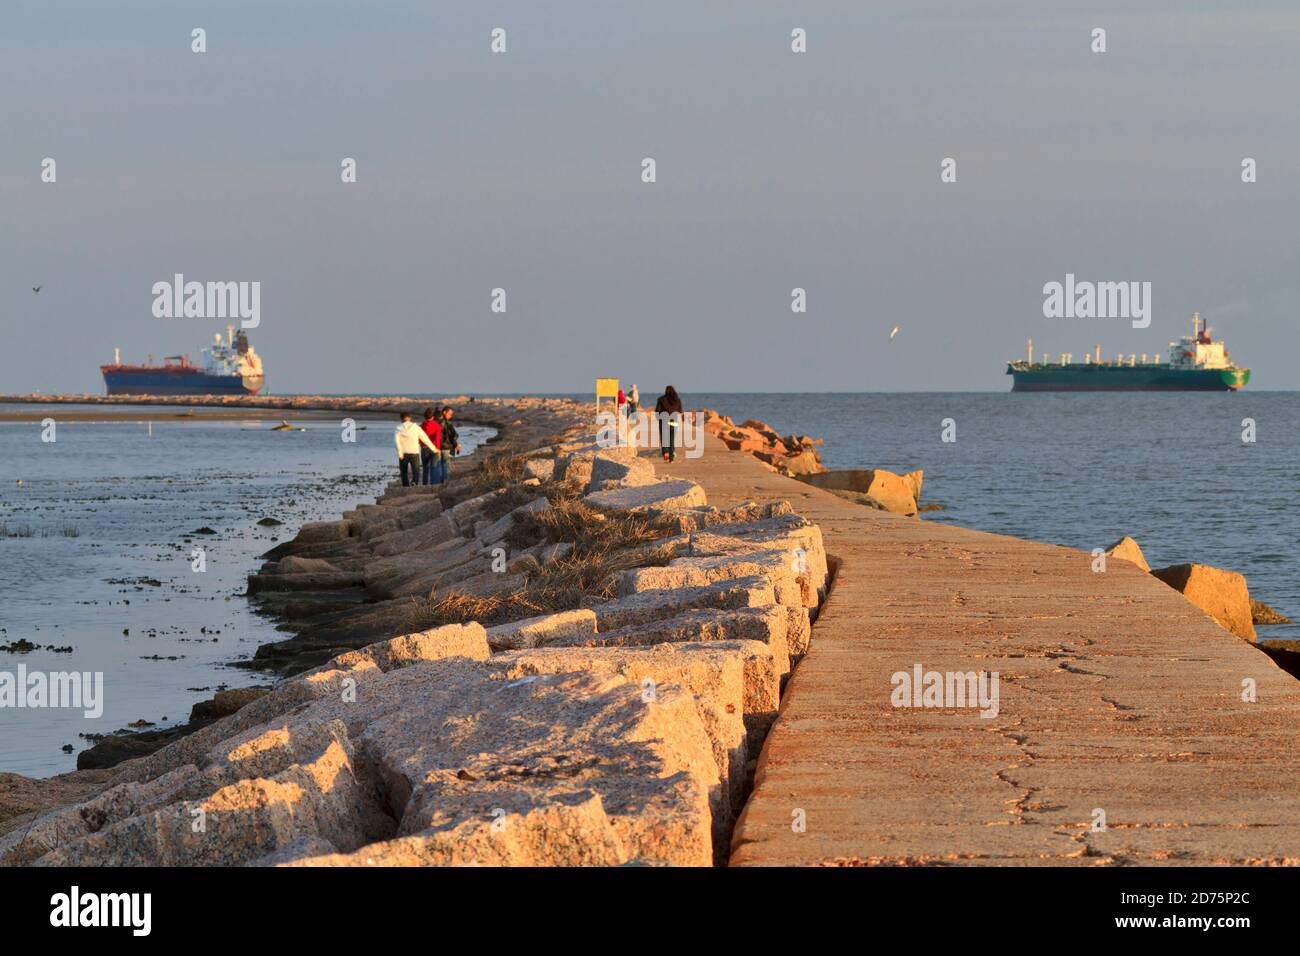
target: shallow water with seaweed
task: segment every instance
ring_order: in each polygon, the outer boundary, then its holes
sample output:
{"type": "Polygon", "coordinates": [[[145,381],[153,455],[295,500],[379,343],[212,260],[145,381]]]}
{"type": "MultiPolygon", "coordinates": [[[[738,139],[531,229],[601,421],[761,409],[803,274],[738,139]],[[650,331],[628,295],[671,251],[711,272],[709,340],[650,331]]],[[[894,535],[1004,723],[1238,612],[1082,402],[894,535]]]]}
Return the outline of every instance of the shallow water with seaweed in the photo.
{"type": "MultiPolygon", "coordinates": [[[[395,474],[392,420],[357,418],[356,442],[342,442],[338,416],[293,416],[293,431],[275,431],[276,419],[215,420],[199,409],[189,421],[148,421],[150,409],[137,409],[138,421],[76,421],[77,409],[51,405],[55,442],[42,442],[40,422],[6,422],[0,430],[0,671],[103,673],[103,716],[91,719],[75,708],[0,709],[0,771],[45,775],[75,769],[76,753],[90,744],[87,735],[111,733],[142,721],[156,729],[185,722],[192,705],[225,685],[243,686],[268,679],[231,663],[251,656],[258,645],[285,637],[269,620],[253,612],[244,594],[247,575],[259,566],[258,555],[293,534],[304,521],[328,519],[375,497],[395,474]]],[[[460,430],[465,453],[492,432],[467,426],[460,430]]],[[[34,412],[33,406],[3,406],[0,411],[34,412]]]]}

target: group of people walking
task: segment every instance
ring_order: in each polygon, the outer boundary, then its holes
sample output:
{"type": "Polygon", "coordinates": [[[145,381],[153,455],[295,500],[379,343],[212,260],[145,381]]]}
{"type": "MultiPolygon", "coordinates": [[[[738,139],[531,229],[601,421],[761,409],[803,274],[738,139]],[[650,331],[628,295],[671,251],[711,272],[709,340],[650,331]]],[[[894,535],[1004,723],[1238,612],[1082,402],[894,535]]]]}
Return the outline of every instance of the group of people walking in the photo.
{"type": "Polygon", "coordinates": [[[450,406],[425,408],[423,422],[417,426],[410,412],[402,411],[395,436],[402,486],[440,484],[450,477],[450,459],[460,452],[459,436],[452,422],[455,410],[450,406]]]}
{"type": "MultiPolygon", "coordinates": [[[[441,484],[450,478],[450,459],[460,453],[459,436],[453,423],[454,409],[450,406],[424,408],[422,423],[416,424],[410,411],[402,411],[395,437],[402,486],[441,484]]],[[[664,461],[674,461],[678,445],[683,405],[674,387],[669,385],[655,403],[655,417],[660,424],[660,444],[664,461]]],[[[637,415],[640,405],[638,386],[634,383],[626,394],[620,387],[617,397],[619,419],[622,424],[637,415]]]]}

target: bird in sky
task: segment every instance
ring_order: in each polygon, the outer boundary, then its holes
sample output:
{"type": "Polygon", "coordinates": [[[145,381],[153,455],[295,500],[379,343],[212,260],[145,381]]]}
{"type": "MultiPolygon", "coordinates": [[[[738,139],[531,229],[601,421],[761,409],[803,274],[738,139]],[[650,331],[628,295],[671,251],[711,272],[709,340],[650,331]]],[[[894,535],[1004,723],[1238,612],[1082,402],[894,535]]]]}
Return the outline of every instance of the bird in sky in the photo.
{"type": "Polygon", "coordinates": [[[891,340],[894,339],[897,334],[900,330],[900,326],[895,325],[891,331],[889,336],[891,340]]]}
{"type": "Polygon", "coordinates": [[[33,286],[32,290],[34,294],[39,294],[43,286],[33,286]]]}

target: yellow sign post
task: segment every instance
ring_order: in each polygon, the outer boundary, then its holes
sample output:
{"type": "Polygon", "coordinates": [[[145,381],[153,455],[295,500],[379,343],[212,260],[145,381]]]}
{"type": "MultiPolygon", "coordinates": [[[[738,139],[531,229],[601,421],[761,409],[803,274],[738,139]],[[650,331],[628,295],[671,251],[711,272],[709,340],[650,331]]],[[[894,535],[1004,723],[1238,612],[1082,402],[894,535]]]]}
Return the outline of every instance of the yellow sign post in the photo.
{"type": "Polygon", "coordinates": [[[617,406],[617,396],[619,388],[619,380],[616,378],[596,378],[596,411],[599,415],[600,407],[601,398],[611,398],[617,406]]]}
{"type": "Polygon", "coordinates": [[[617,401],[619,389],[619,380],[615,378],[596,378],[596,413],[597,421],[600,421],[602,399],[609,399],[615,406],[613,413],[615,419],[616,439],[619,444],[623,444],[623,423],[618,421],[619,409],[617,401]]]}

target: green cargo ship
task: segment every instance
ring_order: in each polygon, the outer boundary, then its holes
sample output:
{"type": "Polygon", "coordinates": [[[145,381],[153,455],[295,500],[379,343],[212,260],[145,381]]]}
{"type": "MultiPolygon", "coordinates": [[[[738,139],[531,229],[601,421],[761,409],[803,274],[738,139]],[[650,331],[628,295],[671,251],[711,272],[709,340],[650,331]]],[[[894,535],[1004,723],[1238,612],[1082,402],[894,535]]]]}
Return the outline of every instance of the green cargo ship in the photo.
{"type": "Polygon", "coordinates": [[[1122,353],[1114,361],[1101,359],[1099,345],[1095,355],[1086,355],[1084,362],[1074,362],[1071,353],[1063,354],[1059,363],[1050,363],[1045,353],[1041,362],[1034,362],[1032,339],[1029,343],[1027,360],[1009,361],[1006,373],[1013,376],[1013,391],[1184,391],[1193,390],[1216,391],[1235,391],[1245,386],[1250,379],[1250,369],[1234,366],[1223,343],[1213,340],[1199,313],[1194,313],[1194,334],[1170,343],[1167,359],[1160,361],[1160,356],[1129,355],[1126,361],[1122,353]]]}

